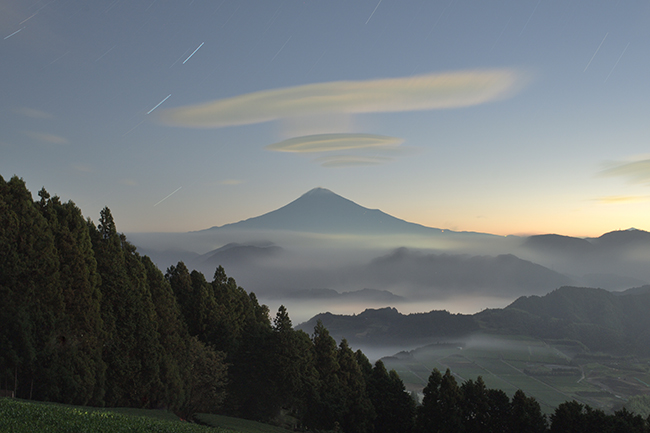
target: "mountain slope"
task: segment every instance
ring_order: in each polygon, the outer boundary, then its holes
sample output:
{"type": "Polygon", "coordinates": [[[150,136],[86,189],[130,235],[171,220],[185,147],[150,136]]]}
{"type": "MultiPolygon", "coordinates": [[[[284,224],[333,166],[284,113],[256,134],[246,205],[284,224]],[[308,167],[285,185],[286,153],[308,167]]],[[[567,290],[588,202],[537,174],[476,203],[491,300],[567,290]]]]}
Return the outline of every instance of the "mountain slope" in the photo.
{"type": "Polygon", "coordinates": [[[289,204],[268,213],[239,222],[211,228],[203,231],[226,230],[286,230],[319,233],[403,233],[424,234],[441,233],[442,230],[407,222],[389,215],[379,210],[365,208],[324,188],[314,188],[289,204]]]}
{"type": "Polygon", "coordinates": [[[605,290],[580,287],[561,287],[542,297],[537,296],[521,297],[502,310],[487,310],[474,315],[484,329],[522,333],[541,338],[578,340],[593,350],[609,352],[639,353],[644,354],[650,353],[650,292],[642,290],[614,294],[605,290]]]}

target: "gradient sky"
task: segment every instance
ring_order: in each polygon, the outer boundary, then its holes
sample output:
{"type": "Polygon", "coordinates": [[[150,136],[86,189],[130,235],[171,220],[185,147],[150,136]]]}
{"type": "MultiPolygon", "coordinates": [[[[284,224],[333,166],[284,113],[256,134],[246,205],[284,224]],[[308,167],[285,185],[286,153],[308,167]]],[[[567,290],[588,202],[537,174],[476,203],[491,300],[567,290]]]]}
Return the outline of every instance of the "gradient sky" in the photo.
{"type": "Polygon", "coordinates": [[[192,231],[233,222],[274,210],[317,186],[327,188],[368,208],[378,208],[401,219],[439,228],[505,234],[557,233],[576,236],[597,236],[608,231],[633,227],[649,230],[650,200],[650,2],[643,0],[595,1],[591,0],[474,0],[236,1],[166,0],[89,2],[74,0],[34,1],[0,0],[0,174],[6,179],[15,174],[23,178],[34,195],[43,186],[66,201],[71,199],[95,222],[102,206],[110,206],[120,231],[192,231]]]}

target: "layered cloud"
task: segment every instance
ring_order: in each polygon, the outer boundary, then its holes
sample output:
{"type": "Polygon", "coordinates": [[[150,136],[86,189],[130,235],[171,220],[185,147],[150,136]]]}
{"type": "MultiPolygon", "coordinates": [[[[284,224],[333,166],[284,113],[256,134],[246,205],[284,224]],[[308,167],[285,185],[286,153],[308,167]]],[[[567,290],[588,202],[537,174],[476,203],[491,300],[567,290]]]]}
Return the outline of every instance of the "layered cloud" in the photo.
{"type": "Polygon", "coordinates": [[[335,151],[359,149],[395,147],[400,145],[404,140],[399,138],[379,135],[354,133],[342,133],[338,134],[321,134],[297,137],[286,140],[266,146],[266,149],[275,151],[305,153],[335,151]]]}
{"type": "Polygon", "coordinates": [[[280,89],[261,91],[190,106],[164,110],[161,115],[164,122],[170,125],[201,128],[215,128],[258,123],[299,116],[338,113],[356,114],[363,113],[396,112],[453,108],[477,105],[506,97],[515,91],[522,82],[521,74],[509,69],[467,71],[399,78],[358,81],[342,81],[312,84],[280,89]]]}
{"type": "Polygon", "coordinates": [[[379,165],[394,161],[394,158],[382,156],[370,156],[348,155],[333,155],[331,156],[324,156],[316,158],[314,161],[321,164],[324,167],[334,168],[343,167],[352,167],[358,166],[379,165]]]}
{"type": "Polygon", "coordinates": [[[320,134],[296,137],[266,146],[267,150],[286,152],[310,154],[321,154],[313,160],[325,167],[349,167],[367,165],[377,165],[386,163],[395,160],[394,156],[406,154],[410,149],[400,147],[404,140],[400,138],[395,137],[358,133],[338,133],[336,134],[320,134]],[[331,152],[338,152],[334,155],[327,154],[331,152]]]}
{"type": "Polygon", "coordinates": [[[637,184],[650,184],[650,159],[641,159],[633,161],[612,163],[607,169],[600,172],[600,175],[608,177],[622,177],[627,178],[629,182],[637,184]]]}

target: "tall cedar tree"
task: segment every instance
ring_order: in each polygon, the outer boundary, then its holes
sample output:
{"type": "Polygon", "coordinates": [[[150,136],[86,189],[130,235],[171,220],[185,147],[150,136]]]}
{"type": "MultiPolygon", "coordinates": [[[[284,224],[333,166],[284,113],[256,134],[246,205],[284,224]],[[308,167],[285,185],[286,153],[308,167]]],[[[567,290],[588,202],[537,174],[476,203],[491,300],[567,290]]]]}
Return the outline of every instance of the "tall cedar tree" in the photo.
{"type": "Polygon", "coordinates": [[[415,402],[406,391],[403,383],[395,371],[396,370],[387,371],[382,361],[378,359],[371,371],[368,383],[368,391],[377,416],[374,422],[374,433],[408,433],[413,431],[414,426],[415,406],[415,402]]]}
{"type": "Polygon", "coordinates": [[[524,431],[534,433],[543,433],[547,431],[547,421],[545,416],[541,411],[539,403],[532,397],[527,397],[522,390],[517,390],[513,396],[511,402],[510,425],[509,432],[515,432],[524,431]]]}
{"type": "Polygon", "coordinates": [[[187,397],[184,384],[190,380],[188,373],[191,369],[189,358],[185,355],[190,349],[190,339],[177,302],[170,285],[161,272],[147,256],[142,256],[141,260],[146,272],[146,282],[155,310],[157,330],[162,348],[160,359],[160,378],[164,386],[152,393],[153,407],[166,407],[178,410],[185,402],[187,397]]]}
{"type": "Polygon", "coordinates": [[[150,405],[150,398],[161,385],[159,374],[159,355],[162,350],[158,340],[155,322],[155,311],[145,285],[145,271],[132,245],[118,233],[111,212],[107,207],[101,211],[98,227],[88,222],[101,281],[102,300],[101,305],[103,319],[107,336],[104,348],[103,357],[108,367],[106,378],[106,403],[110,406],[146,407],[150,405]]]}
{"type": "Polygon", "coordinates": [[[64,308],[57,327],[49,371],[38,379],[39,384],[43,389],[41,396],[47,400],[84,405],[99,405],[103,403],[105,374],[106,366],[102,358],[103,326],[100,310],[101,293],[98,286],[100,280],[87,226],[79,208],[72,202],[62,203],[58,197],[52,197],[43,189],[38,193],[41,198],[38,206],[54,235],[59,261],[59,280],[64,300],[64,308]]]}
{"type": "Polygon", "coordinates": [[[59,262],[52,233],[45,219],[38,210],[23,180],[14,176],[8,183],[0,176],[0,305],[0,324],[0,367],[7,387],[15,389],[17,397],[42,399],[44,391],[38,379],[46,374],[44,370],[52,368],[52,361],[57,345],[57,328],[62,320],[64,302],[59,277],[59,262]],[[8,384],[8,377],[13,378],[8,384]]]}
{"type": "Polygon", "coordinates": [[[318,378],[314,365],[313,345],[306,332],[294,330],[288,312],[284,306],[280,306],[273,322],[273,340],[272,344],[273,352],[269,362],[273,364],[271,368],[275,392],[275,400],[279,409],[285,409],[299,420],[303,418],[309,405],[314,401],[318,378]]]}
{"type": "Polygon", "coordinates": [[[478,433],[491,431],[489,410],[490,406],[489,402],[489,398],[485,384],[481,376],[479,376],[476,381],[470,380],[465,381],[460,387],[462,398],[462,404],[461,409],[462,421],[465,431],[478,433]]]}
{"type": "Polygon", "coordinates": [[[314,356],[315,368],[318,374],[317,400],[310,406],[306,415],[306,424],[312,428],[333,430],[340,422],[345,411],[343,390],[339,380],[339,366],[337,358],[337,348],[335,340],[330,336],[329,332],[319,319],[315,327],[312,339],[314,350],[314,356]]]}
{"type": "Polygon", "coordinates": [[[418,412],[418,432],[462,432],[463,428],[461,406],[461,393],[456,381],[448,368],[443,376],[438,369],[434,369],[429,378],[427,386],[423,390],[424,398],[418,412]]]}
{"type": "Polygon", "coordinates": [[[345,410],[340,421],[343,431],[353,433],[363,433],[371,431],[376,414],[366,389],[366,382],[362,372],[356,360],[355,354],[348,345],[347,341],[344,338],[339,345],[337,356],[339,367],[338,375],[344,398],[344,402],[345,410]]]}

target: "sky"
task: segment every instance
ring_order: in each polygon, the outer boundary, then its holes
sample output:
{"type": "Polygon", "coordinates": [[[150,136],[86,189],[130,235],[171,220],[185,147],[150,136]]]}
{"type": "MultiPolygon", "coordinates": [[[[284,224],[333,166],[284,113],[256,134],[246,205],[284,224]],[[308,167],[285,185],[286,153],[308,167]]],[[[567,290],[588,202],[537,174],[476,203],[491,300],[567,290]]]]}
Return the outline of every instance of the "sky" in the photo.
{"type": "Polygon", "coordinates": [[[110,207],[120,232],[185,232],[235,222],[280,208],[314,187],[324,187],[363,206],[378,209],[405,220],[437,228],[507,235],[553,233],[575,236],[598,236],[606,232],[633,227],[650,231],[650,121],[650,55],[650,3],[646,0],[472,0],[236,1],[166,0],[89,2],[77,0],[0,0],[0,176],[21,176],[34,195],[44,186],[50,193],[75,202],[95,222],[104,206],[110,207]]]}

